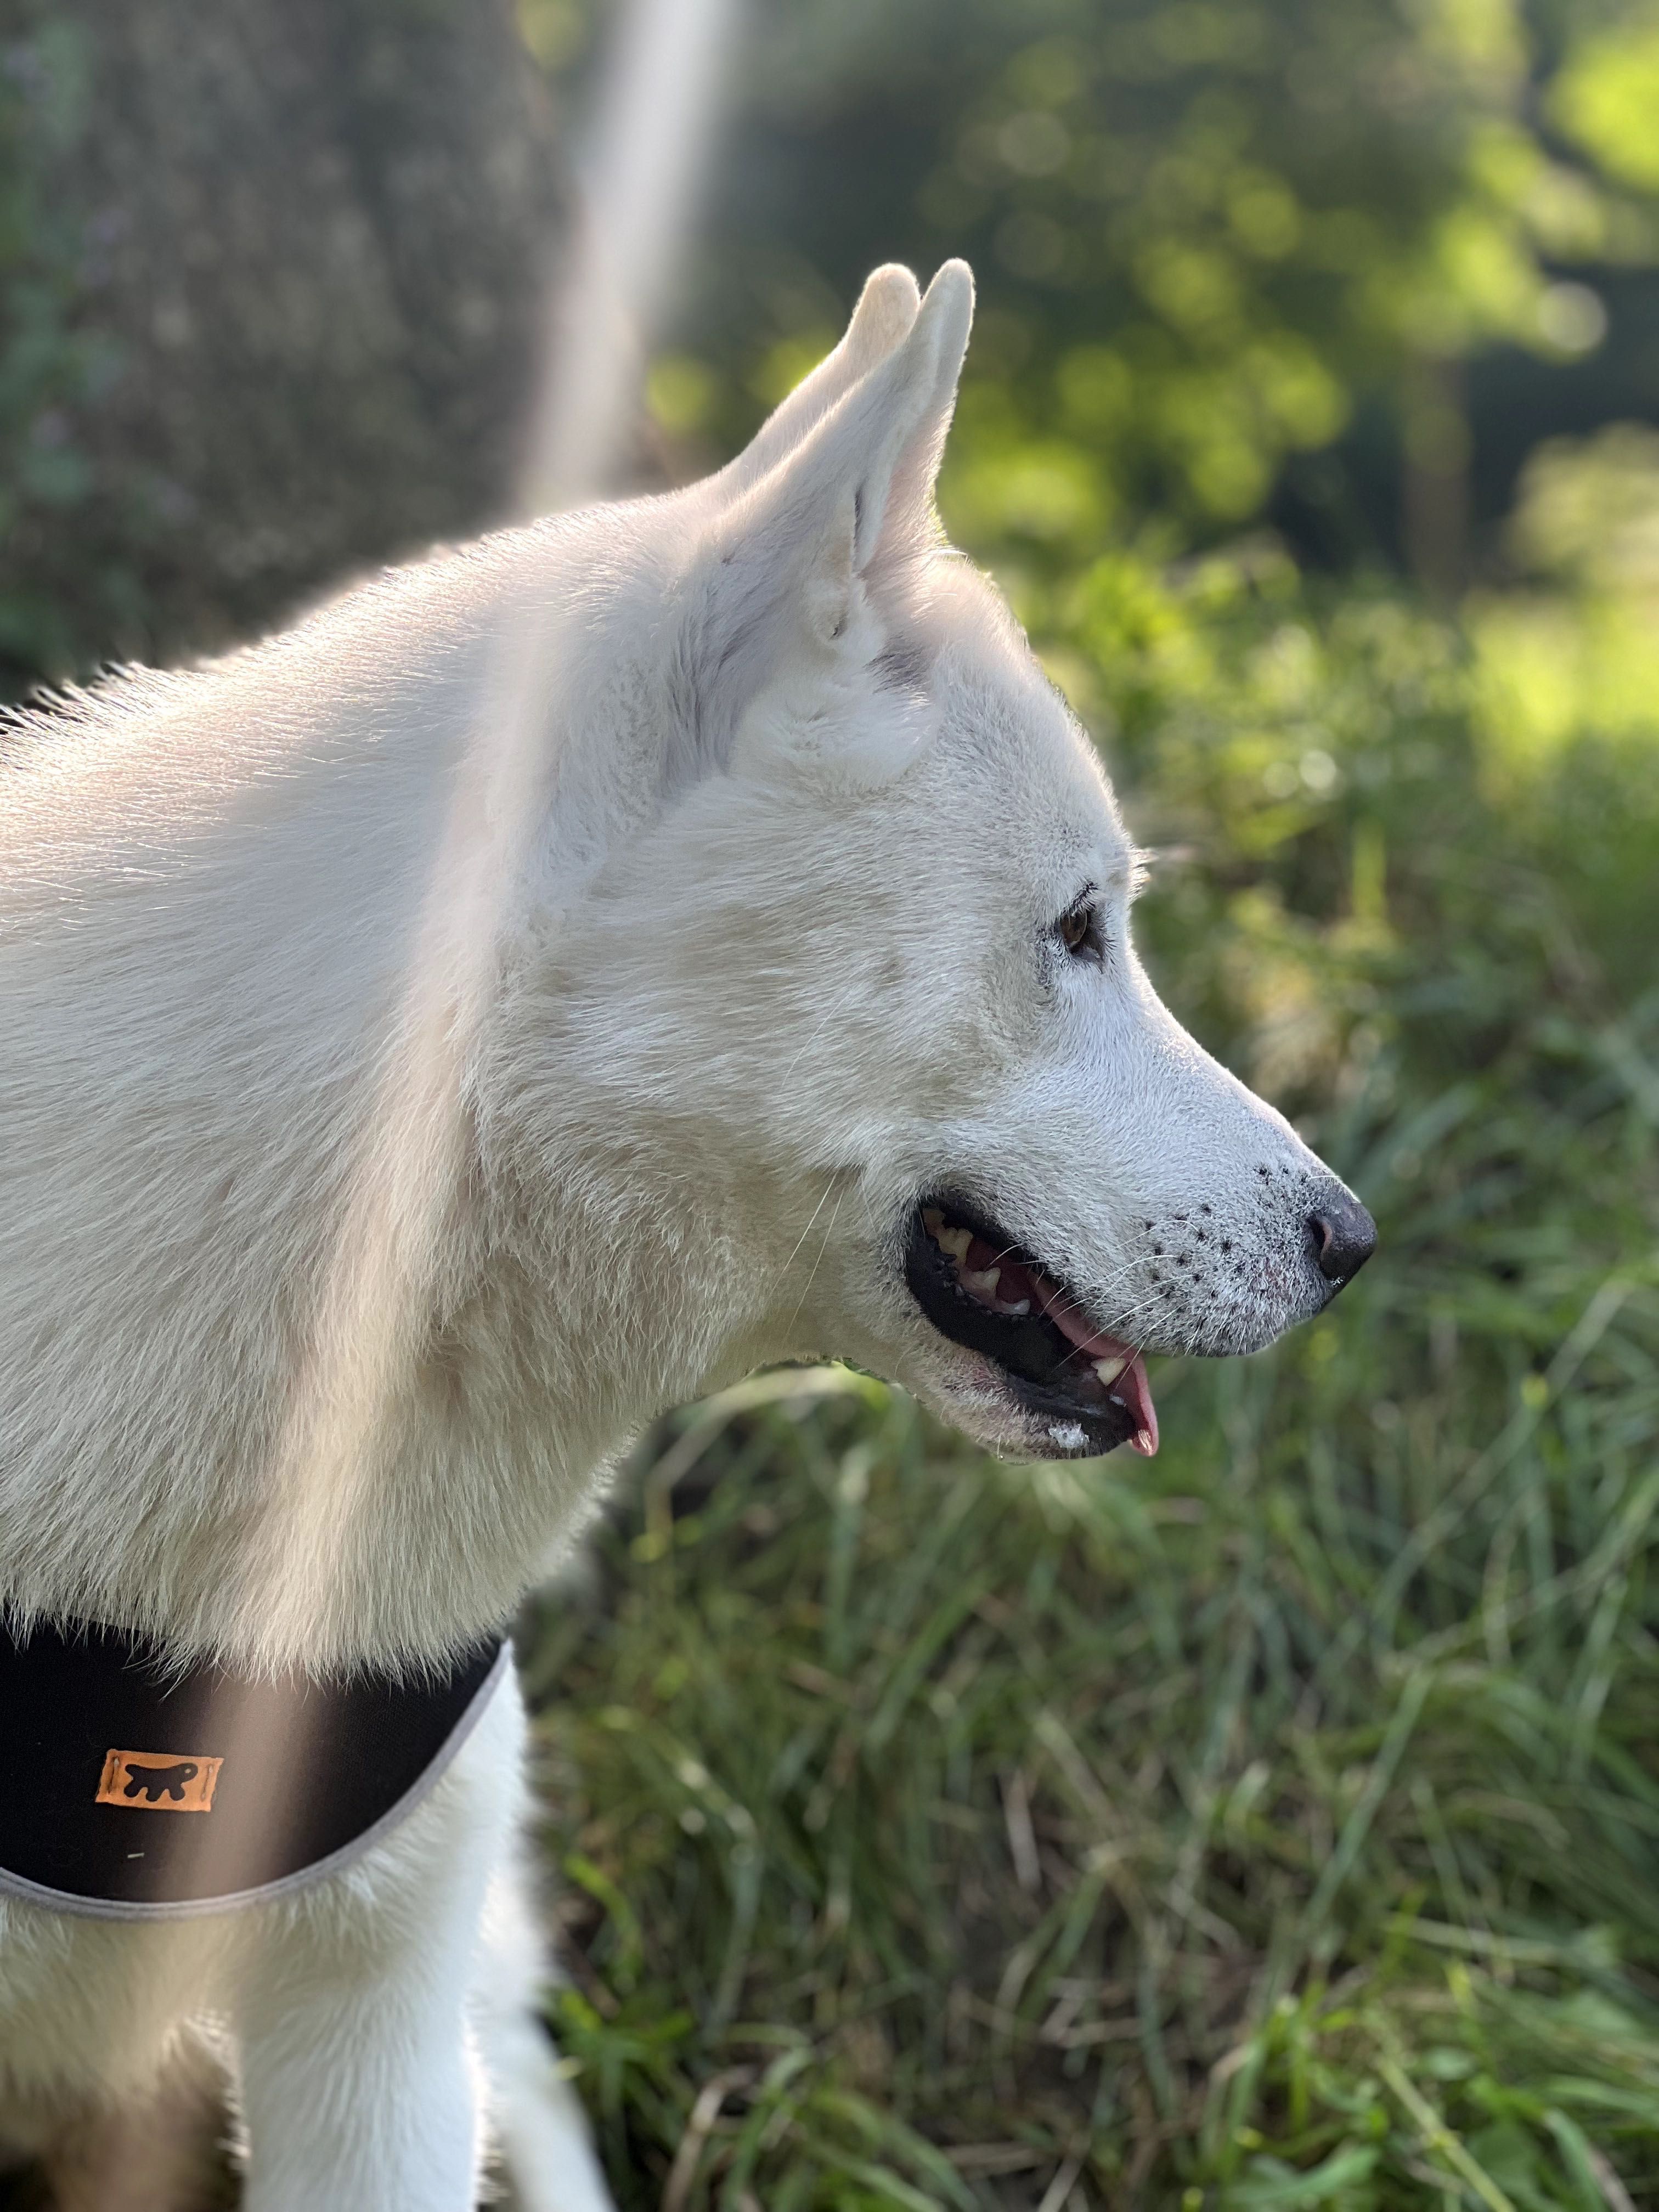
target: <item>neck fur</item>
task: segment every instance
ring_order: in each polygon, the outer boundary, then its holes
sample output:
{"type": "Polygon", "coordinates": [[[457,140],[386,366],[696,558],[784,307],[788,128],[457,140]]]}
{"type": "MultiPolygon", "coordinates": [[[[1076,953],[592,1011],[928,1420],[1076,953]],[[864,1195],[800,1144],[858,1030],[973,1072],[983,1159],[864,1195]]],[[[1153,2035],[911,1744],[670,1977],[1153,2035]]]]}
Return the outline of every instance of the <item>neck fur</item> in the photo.
{"type": "MultiPolygon", "coordinates": [[[[544,820],[557,693],[544,656],[501,672],[481,656],[502,595],[533,565],[538,603],[581,593],[558,532],[533,533],[366,586],[278,642],[191,678],[141,679],[24,726],[26,757],[0,827],[0,1055],[11,1093],[0,1161],[0,1599],[15,1616],[94,1617],[251,1664],[416,1659],[461,1642],[507,1613],[538,1565],[581,1525],[602,1465],[642,1422],[719,1368],[714,1326],[718,1239],[676,1218],[635,1159],[556,1149],[530,1171],[494,1080],[501,1061],[501,979],[514,918],[477,890],[523,874],[495,825],[544,820]],[[469,734],[504,680],[543,738],[521,788],[477,781],[469,734]]],[[[556,1143],[584,1143],[579,1099],[556,1143]]]]}

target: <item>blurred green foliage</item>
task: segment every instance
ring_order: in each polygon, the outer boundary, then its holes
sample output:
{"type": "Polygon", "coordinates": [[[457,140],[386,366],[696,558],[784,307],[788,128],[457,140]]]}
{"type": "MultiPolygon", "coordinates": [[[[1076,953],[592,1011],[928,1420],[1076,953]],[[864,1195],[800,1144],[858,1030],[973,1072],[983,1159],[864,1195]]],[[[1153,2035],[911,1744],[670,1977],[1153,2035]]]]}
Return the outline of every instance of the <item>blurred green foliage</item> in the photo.
{"type": "MultiPolygon", "coordinates": [[[[1475,478],[1475,505],[1488,520],[1506,505],[1516,455],[1502,417],[1461,384],[1462,365],[1504,362],[1534,409],[1601,420],[1656,398],[1650,289],[1629,304],[1620,287],[1659,260],[1652,78],[1659,25],[1652,0],[921,0],[885,8],[787,0],[747,18],[738,112],[687,316],[689,344],[653,388],[664,427],[732,445],[833,337],[842,302],[876,260],[970,256],[984,295],[953,477],[956,517],[980,544],[1026,544],[1064,563],[1153,520],[1164,544],[1212,544],[1272,505],[1326,561],[1404,549],[1427,571],[1435,549],[1410,545],[1397,514],[1413,478],[1475,478]]],[[[574,0],[521,0],[521,13],[568,64],[583,23],[574,0]]]]}

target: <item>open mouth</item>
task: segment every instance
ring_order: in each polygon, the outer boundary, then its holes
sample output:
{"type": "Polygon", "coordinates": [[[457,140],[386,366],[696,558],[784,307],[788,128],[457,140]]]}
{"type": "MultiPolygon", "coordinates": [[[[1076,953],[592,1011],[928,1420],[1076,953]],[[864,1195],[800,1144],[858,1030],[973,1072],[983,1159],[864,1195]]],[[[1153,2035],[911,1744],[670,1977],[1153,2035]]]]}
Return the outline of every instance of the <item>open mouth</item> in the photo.
{"type": "Polygon", "coordinates": [[[1005,1374],[1017,1401],[1047,1424],[1056,1443],[1099,1455],[1125,1443],[1146,1457],[1158,1450],[1158,1423],[1139,1350],[1093,1326],[1080,1300],[993,1222],[957,1198],[929,1196],[918,1205],[912,1218],[905,1257],[906,1280],[922,1312],[942,1334],[989,1359],[1005,1374]]]}

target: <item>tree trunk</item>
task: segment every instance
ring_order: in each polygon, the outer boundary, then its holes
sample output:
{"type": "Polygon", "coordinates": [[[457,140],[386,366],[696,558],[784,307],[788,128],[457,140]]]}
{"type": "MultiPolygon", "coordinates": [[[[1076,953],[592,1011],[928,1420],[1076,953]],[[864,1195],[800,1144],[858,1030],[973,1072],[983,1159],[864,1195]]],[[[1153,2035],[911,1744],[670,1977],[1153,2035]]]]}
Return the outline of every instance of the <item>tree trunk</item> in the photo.
{"type": "Polygon", "coordinates": [[[1471,437],[1465,404],[1462,363],[1452,358],[1419,354],[1408,366],[1405,381],[1403,421],[1402,534],[1409,569],[1431,598],[1449,605],[1457,598],[1467,581],[1470,508],[1469,467],[1471,437]]]}
{"type": "Polygon", "coordinates": [[[256,632],[349,570],[476,526],[505,507],[542,334],[545,281],[563,202],[542,83],[506,0],[0,0],[0,683],[11,690],[104,657],[174,658],[256,632]]]}

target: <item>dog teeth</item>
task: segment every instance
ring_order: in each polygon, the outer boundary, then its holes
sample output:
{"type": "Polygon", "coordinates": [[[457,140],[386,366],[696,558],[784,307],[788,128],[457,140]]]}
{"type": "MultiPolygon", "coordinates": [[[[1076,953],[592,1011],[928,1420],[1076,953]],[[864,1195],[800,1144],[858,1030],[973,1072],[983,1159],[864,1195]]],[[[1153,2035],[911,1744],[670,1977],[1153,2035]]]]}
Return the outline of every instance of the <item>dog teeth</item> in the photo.
{"type": "Polygon", "coordinates": [[[977,1273],[963,1270],[961,1279],[964,1286],[975,1294],[988,1300],[993,1299],[1000,1275],[1000,1269],[994,1267],[977,1273]]]}
{"type": "Polygon", "coordinates": [[[1017,1302],[1000,1304],[998,1308],[999,1312],[1012,1318],[1029,1315],[1031,1310],[1031,1300],[1022,1299],[1017,1302]]]}
{"type": "Polygon", "coordinates": [[[1116,1381],[1129,1362],[1129,1354],[1101,1359],[1094,1362],[1094,1371],[1103,1386],[1109,1386],[1116,1381]]]}
{"type": "Polygon", "coordinates": [[[964,1229],[956,1229],[942,1227],[933,1233],[936,1240],[945,1251],[958,1262],[964,1261],[972,1241],[971,1232],[964,1229]]]}
{"type": "Polygon", "coordinates": [[[925,1229],[936,1241],[940,1238],[944,1227],[944,1216],[939,1208],[923,1210],[922,1218],[925,1229]]]}

